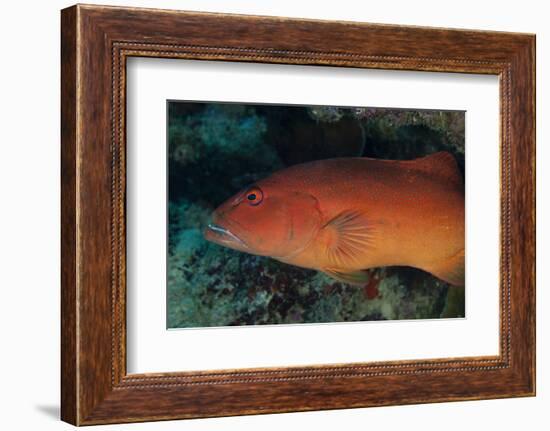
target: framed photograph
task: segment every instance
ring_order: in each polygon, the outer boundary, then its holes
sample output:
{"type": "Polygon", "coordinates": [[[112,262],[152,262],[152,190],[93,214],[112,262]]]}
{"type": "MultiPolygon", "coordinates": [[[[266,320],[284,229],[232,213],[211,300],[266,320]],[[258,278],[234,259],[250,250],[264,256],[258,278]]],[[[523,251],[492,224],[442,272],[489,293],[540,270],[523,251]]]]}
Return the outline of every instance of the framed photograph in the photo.
{"type": "Polygon", "coordinates": [[[61,416],[68,423],[83,425],[528,396],[535,395],[535,35],[98,6],[78,5],[62,10],[62,385],[61,416]]]}

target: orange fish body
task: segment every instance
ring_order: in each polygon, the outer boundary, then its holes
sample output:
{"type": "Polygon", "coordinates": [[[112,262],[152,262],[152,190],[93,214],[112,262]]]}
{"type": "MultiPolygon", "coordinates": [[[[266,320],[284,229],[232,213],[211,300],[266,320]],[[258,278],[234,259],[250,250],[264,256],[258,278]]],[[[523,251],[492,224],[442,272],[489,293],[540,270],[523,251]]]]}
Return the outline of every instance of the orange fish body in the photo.
{"type": "Polygon", "coordinates": [[[345,158],[322,160],[293,166],[275,173],[234,196],[216,210],[213,215],[213,222],[204,233],[207,239],[229,247],[255,254],[269,256],[289,264],[322,271],[334,278],[348,283],[361,284],[369,279],[365,269],[383,266],[409,266],[422,269],[454,285],[464,285],[464,186],[454,158],[448,153],[442,152],[411,161],[397,161],[362,158],[345,158]]]}

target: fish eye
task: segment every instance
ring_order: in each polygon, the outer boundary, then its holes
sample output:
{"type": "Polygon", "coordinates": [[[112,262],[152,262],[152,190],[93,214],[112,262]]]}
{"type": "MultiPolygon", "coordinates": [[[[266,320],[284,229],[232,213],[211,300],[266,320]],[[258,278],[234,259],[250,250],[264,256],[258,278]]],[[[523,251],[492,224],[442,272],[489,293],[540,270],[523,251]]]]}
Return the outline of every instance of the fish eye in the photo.
{"type": "Polygon", "coordinates": [[[257,205],[261,203],[263,199],[263,193],[259,188],[255,187],[249,190],[246,194],[246,199],[250,205],[256,206],[257,205]]]}

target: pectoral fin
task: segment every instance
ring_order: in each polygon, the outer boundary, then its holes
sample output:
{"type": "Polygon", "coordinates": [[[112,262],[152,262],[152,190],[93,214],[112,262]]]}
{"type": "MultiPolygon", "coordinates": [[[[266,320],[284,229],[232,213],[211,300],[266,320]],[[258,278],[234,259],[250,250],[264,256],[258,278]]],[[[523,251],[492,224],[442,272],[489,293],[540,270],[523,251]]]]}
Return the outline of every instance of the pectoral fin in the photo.
{"type": "Polygon", "coordinates": [[[353,271],[347,272],[329,268],[323,268],[322,271],[326,274],[332,278],[344,283],[356,285],[362,285],[366,284],[369,280],[369,276],[368,272],[363,270],[353,271]]]}
{"type": "Polygon", "coordinates": [[[375,232],[374,226],[363,213],[351,210],[342,212],[324,225],[319,235],[319,240],[324,246],[325,257],[333,268],[343,268],[362,264],[362,257],[372,249],[375,232]]]}

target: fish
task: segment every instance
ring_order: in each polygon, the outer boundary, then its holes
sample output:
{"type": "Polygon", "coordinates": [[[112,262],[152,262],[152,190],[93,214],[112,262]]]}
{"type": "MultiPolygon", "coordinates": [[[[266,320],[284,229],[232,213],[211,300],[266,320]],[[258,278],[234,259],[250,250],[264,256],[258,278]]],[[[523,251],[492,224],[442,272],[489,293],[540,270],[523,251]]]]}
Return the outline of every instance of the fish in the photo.
{"type": "Polygon", "coordinates": [[[444,151],[412,160],[390,160],[361,157],[346,157],[320,160],[294,165],[275,172],[238,192],[213,211],[211,221],[204,230],[205,240],[239,251],[272,258],[291,265],[320,271],[339,281],[360,286],[369,281],[369,269],[390,266],[406,266],[421,269],[454,286],[463,286],[465,277],[465,215],[464,182],[453,155],[444,151]]]}

